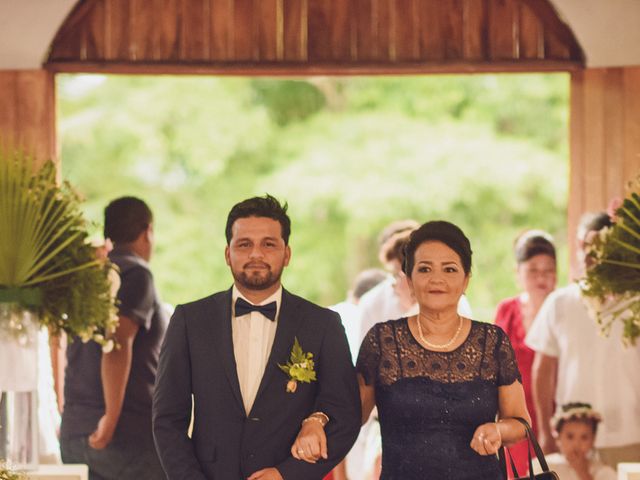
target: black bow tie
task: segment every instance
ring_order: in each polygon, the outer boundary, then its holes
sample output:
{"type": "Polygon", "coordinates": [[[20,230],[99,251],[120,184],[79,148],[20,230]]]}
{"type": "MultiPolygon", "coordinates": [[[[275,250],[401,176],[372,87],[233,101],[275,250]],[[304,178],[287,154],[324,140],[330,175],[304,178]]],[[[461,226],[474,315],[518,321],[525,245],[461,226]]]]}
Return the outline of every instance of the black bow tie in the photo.
{"type": "Polygon", "coordinates": [[[274,301],[264,305],[254,305],[248,302],[242,298],[238,297],[235,303],[235,316],[238,317],[249,313],[253,311],[257,311],[274,322],[275,318],[277,309],[277,303],[274,301]]]}

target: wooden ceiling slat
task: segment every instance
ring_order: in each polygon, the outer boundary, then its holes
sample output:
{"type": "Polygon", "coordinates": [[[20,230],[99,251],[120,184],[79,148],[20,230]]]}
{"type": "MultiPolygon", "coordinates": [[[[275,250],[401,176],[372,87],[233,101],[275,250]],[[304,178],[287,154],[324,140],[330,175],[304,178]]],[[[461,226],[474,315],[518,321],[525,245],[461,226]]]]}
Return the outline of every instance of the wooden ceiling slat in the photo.
{"type": "Polygon", "coordinates": [[[237,61],[252,61],[257,60],[257,50],[255,30],[256,26],[256,21],[254,17],[255,12],[254,5],[254,0],[234,0],[234,12],[233,34],[232,38],[234,53],[234,59],[237,61]]]}
{"type": "Polygon", "coordinates": [[[259,60],[274,61],[279,59],[278,52],[279,39],[278,38],[279,31],[278,24],[278,18],[279,14],[278,9],[281,5],[281,0],[259,0],[256,4],[256,24],[257,44],[259,52],[259,60]]]}
{"type": "Polygon", "coordinates": [[[304,61],[306,58],[307,45],[306,41],[307,19],[307,0],[286,0],[283,4],[283,58],[287,61],[304,61]]]}
{"type": "Polygon", "coordinates": [[[155,16],[158,10],[149,7],[149,0],[129,0],[129,12],[128,25],[129,45],[128,58],[133,61],[141,59],[154,59],[154,33],[156,23],[155,16]]]}
{"type": "Polygon", "coordinates": [[[341,2],[334,2],[329,2],[330,8],[330,27],[331,57],[335,59],[341,60],[346,62],[351,60],[351,36],[352,32],[350,18],[351,2],[347,1],[341,2]]]}
{"type": "Polygon", "coordinates": [[[394,61],[395,49],[394,39],[391,37],[389,17],[390,18],[391,0],[375,0],[375,15],[374,19],[376,23],[374,32],[375,32],[374,42],[375,46],[375,60],[387,62],[388,61],[394,61]]]}
{"type": "Polygon", "coordinates": [[[445,47],[442,32],[441,11],[443,7],[441,0],[423,0],[420,12],[421,27],[420,42],[421,54],[424,59],[430,61],[440,61],[445,59],[445,47]]]}
{"type": "Polygon", "coordinates": [[[463,41],[463,58],[478,61],[488,59],[488,28],[486,28],[488,14],[486,4],[486,0],[463,0],[463,12],[462,31],[463,41]]]}
{"type": "Polygon", "coordinates": [[[391,27],[393,32],[392,36],[394,39],[393,43],[396,47],[395,52],[395,58],[400,61],[414,61],[420,59],[420,26],[418,14],[418,0],[394,0],[394,4],[392,10],[392,23],[391,27]]]}
{"type": "Polygon", "coordinates": [[[488,71],[491,64],[511,65],[516,62],[539,65],[550,61],[550,68],[563,64],[584,65],[584,55],[573,34],[547,0],[154,0],[80,0],[54,38],[47,63],[50,68],[71,62],[114,65],[129,61],[133,64],[185,65],[185,71],[210,62],[214,68],[254,62],[256,67],[263,62],[268,70],[273,64],[298,64],[295,70],[343,64],[345,69],[364,70],[376,63],[385,69],[395,66],[401,71],[414,61],[428,69],[448,69],[450,65],[476,65],[478,71],[488,71]]]}
{"type": "Polygon", "coordinates": [[[353,28],[355,38],[354,55],[354,61],[370,61],[375,58],[372,50],[373,44],[373,11],[372,0],[353,0],[352,5],[352,13],[354,17],[353,28]]]}
{"type": "Polygon", "coordinates": [[[182,13],[180,0],[156,0],[159,4],[159,11],[164,12],[161,16],[156,27],[159,32],[159,36],[156,48],[157,49],[159,58],[154,58],[155,62],[161,59],[169,61],[177,61],[180,57],[180,40],[182,25],[182,13]]]}
{"type": "Polygon", "coordinates": [[[563,43],[558,36],[557,32],[550,29],[545,29],[544,34],[545,58],[552,59],[559,59],[566,58],[570,56],[570,51],[568,46],[563,43]]]}
{"type": "Polygon", "coordinates": [[[517,58],[517,53],[515,33],[517,22],[519,18],[515,0],[493,0],[487,4],[489,7],[489,46],[490,58],[496,60],[503,60],[517,58]]]}
{"type": "Polygon", "coordinates": [[[331,44],[331,0],[313,0],[308,3],[308,17],[307,19],[309,32],[314,32],[308,38],[308,56],[310,60],[323,62],[332,59],[331,44]]]}
{"type": "Polygon", "coordinates": [[[99,60],[103,58],[105,54],[106,38],[105,1],[96,2],[93,13],[88,19],[86,23],[85,38],[84,48],[85,48],[84,58],[88,60],[99,60]]]}
{"type": "Polygon", "coordinates": [[[464,38],[463,27],[464,17],[463,0],[443,0],[443,5],[440,9],[440,14],[442,18],[442,24],[441,33],[443,38],[444,50],[443,55],[446,60],[460,60],[464,58],[464,38]]]}
{"type": "Polygon", "coordinates": [[[544,57],[544,31],[541,22],[528,5],[523,3],[520,7],[519,13],[520,17],[520,34],[519,38],[520,46],[520,58],[527,59],[540,59],[544,57]]]}
{"type": "Polygon", "coordinates": [[[188,61],[197,60],[204,61],[209,60],[210,56],[210,0],[201,0],[195,3],[188,0],[181,0],[180,58],[188,61]]]}
{"type": "Polygon", "coordinates": [[[109,45],[106,60],[115,60],[119,61],[130,60],[129,52],[131,43],[129,32],[129,23],[130,17],[129,4],[129,0],[105,0],[108,14],[106,26],[108,31],[109,45]]]}
{"type": "Polygon", "coordinates": [[[233,0],[210,0],[210,60],[215,61],[232,60],[234,52],[232,46],[231,36],[233,29],[233,0]]]}

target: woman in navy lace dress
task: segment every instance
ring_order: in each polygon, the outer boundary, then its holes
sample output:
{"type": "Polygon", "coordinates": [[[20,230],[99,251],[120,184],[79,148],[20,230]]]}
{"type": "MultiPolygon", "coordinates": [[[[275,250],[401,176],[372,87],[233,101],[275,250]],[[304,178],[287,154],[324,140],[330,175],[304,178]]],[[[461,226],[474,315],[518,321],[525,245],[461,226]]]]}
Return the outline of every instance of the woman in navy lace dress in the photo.
{"type": "Polygon", "coordinates": [[[357,364],[362,399],[363,421],[367,419],[373,408],[377,406],[381,426],[383,455],[381,480],[441,480],[502,479],[496,453],[502,444],[518,441],[526,436],[522,425],[510,417],[522,417],[529,420],[521,380],[513,350],[506,335],[499,327],[461,317],[457,313],[458,301],[469,283],[472,253],[469,241],[458,227],[448,222],[438,221],[424,224],[412,234],[406,248],[406,256],[403,268],[420,308],[418,315],[376,324],[368,333],[361,347],[357,364]]]}

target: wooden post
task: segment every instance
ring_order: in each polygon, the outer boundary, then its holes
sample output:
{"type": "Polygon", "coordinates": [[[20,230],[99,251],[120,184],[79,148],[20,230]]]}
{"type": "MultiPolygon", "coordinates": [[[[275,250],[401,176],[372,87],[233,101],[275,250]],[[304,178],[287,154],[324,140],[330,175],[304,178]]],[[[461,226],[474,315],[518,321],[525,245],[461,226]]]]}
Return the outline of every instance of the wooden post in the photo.
{"type": "Polygon", "coordinates": [[[55,94],[54,77],[52,73],[40,68],[39,70],[14,70],[0,71],[0,147],[7,148],[21,148],[32,155],[38,164],[50,159],[58,162],[55,120],[55,94]]]}
{"type": "Polygon", "coordinates": [[[575,256],[575,243],[577,225],[582,214],[588,211],[604,211],[614,197],[624,197],[626,184],[640,174],[640,66],[627,67],[588,69],[572,73],[571,92],[570,144],[571,148],[570,171],[570,195],[568,209],[568,228],[572,276],[576,276],[579,271],[575,256]]]}

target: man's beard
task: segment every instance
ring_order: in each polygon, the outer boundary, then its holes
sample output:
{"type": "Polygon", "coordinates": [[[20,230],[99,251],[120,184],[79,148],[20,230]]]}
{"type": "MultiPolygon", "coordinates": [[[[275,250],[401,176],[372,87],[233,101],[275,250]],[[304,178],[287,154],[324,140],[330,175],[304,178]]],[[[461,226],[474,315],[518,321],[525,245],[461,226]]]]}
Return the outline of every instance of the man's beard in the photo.
{"type": "Polygon", "coordinates": [[[281,268],[274,272],[270,268],[263,274],[255,274],[249,275],[243,270],[237,272],[232,270],[232,273],[234,279],[238,284],[249,290],[266,290],[279,282],[282,274],[283,268],[281,268]]]}

